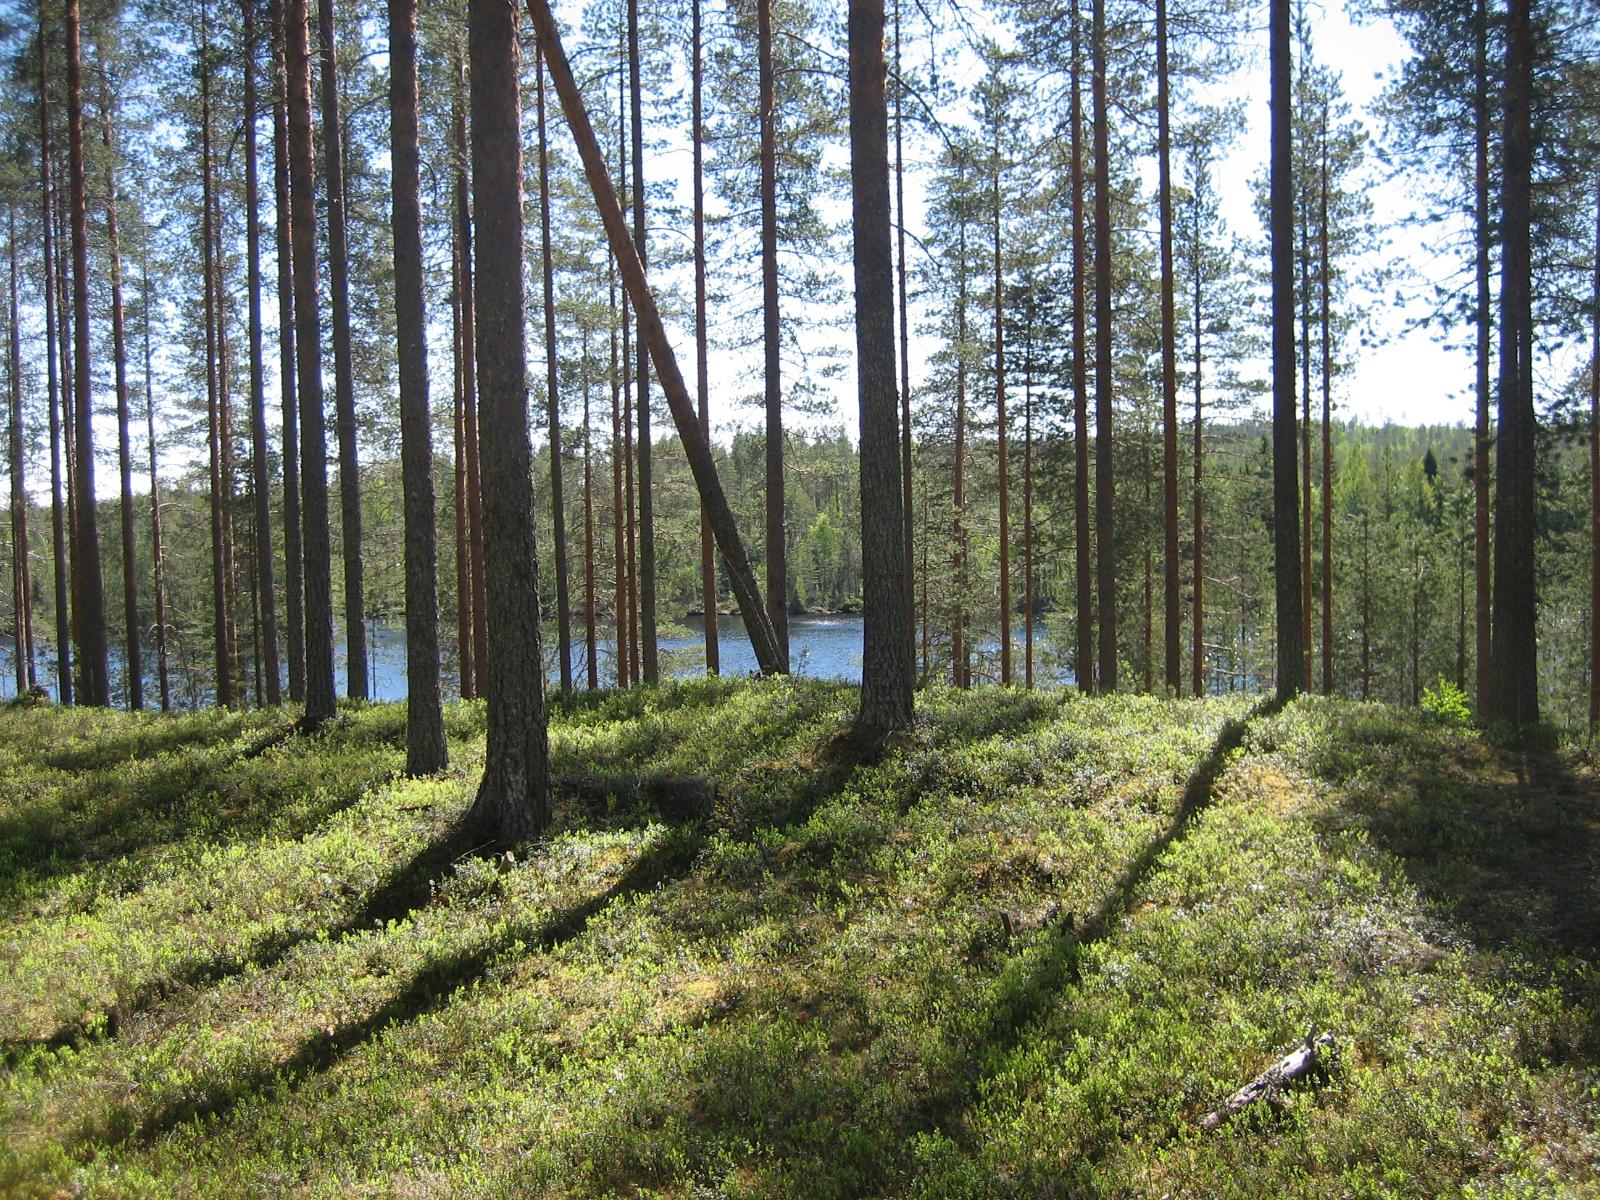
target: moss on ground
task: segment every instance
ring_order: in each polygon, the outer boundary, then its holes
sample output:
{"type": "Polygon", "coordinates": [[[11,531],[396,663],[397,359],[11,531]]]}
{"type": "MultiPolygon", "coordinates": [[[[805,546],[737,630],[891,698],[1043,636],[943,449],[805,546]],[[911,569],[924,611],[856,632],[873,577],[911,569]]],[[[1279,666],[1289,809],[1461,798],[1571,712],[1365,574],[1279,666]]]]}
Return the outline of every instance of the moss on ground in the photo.
{"type": "Polygon", "coordinates": [[[1595,788],[1583,749],[1517,749],[1427,715],[1318,699],[1253,713],[1241,701],[1179,702],[1000,691],[923,693],[918,724],[873,765],[851,765],[830,751],[855,702],[845,686],[794,680],[708,682],[559,699],[551,733],[557,775],[691,772],[717,781],[713,818],[688,825],[638,803],[557,797],[556,823],[538,843],[495,855],[458,832],[482,759],[482,706],[449,710],[453,770],[433,780],[401,780],[403,711],[391,705],[352,710],[325,736],[294,738],[283,715],[210,713],[175,719],[33,709],[0,720],[0,1195],[33,1196],[1516,1196],[1600,1194],[1600,992],[1595,788]],[[1337,1031],[1343,1049],[1330,1076],[1273,1111],[1203,1133],[1197,1119],[1311,1029],[1337,1031]]]}

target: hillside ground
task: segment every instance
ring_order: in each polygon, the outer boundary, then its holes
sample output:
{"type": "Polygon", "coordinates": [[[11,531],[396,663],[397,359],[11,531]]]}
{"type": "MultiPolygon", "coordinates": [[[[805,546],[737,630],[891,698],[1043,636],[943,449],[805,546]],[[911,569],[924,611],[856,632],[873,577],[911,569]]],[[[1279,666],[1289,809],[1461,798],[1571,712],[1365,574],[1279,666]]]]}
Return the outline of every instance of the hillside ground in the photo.
{"type": "Polygon", "coordinates": [[[439,779],[401,780],[403,709],[354,709],[319,738],[292,737],[284,714],[214,712],[171,718],[43,708],[0,712],[0,1191],[5,1196],[1506,1197],[1600,1195],[1600,797],[1583,747],[1516,749],[1428,714],[1308,698],[1276,712],[1238,701],[1182,702],[993,690],[922,693],[917,726],[871,766],[829,756],[855,702],[850,688],[811,681],[713,681],[556,699],[551,739],[557,777],[692,774],[716,781],[715,812],[694,821],[625,798],[597,802],[558,788],[555,824],[539,843],[497,853],[458,831],[482,764],[483,708],[466,702],[448,710],[453,768],[439,779]],[[1313,1030],[1335,1032],[1338,1054],[1323,1077],[1213,1131],[1199,1119],[1313,1030]]]}

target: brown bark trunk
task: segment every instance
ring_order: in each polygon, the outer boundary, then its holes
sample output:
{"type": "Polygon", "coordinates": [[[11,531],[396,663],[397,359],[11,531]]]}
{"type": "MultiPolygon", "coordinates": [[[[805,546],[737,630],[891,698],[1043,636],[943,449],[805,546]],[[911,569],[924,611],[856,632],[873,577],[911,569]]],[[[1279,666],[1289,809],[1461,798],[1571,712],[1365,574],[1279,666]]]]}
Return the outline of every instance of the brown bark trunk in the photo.
{"type": "Polygon", "coordinates": [[[1532,349],[1531,210],[1533,145],[1532,102],[1535,50],[1529,0],[1509,0],[1505,67],[1501,225],[1500,418],[1497,442],[1492,650],[1493,677],[1487,716],[1519,724],[1539,721],[1537,666],[1535,560],[1535,456],[1536,418],[1533,405],[1532,349]]]}
{"type": "MultiPolygon", "coordinates": [[[[967,211],[964,201],[958,218],[957,290],[956,315],[957,338],[953,500],[954,508],[954,561],[956,589],[952,642],[954,682],[957,687],[968,688],[971,682],[970,658],[967,635],[968,567],[968,549],[966,525],[967,383],[966,351],[968,294],[967,211]]],[[[965,162],[964,158],[958,162],[959,186],[965,192],[965,162]]]]}
{"type": "Polygon", "coordinates": [[[294,298],[289,162],[287,132],[287,82],[284,57],[283,0],[270,0],[270,18],[272,25],[274,77],[274,176],[282,436],[281,441],[285,577],[285,624],[289,700],[299,703],[305,699],[304,595],[299,437],[295,371],[294,298]]]}
{"type": "Polygon", "coordinates": [[[1490,484],[1492,443],[1490,429],[1492,300],[1491,295],[1493,226],[1490,209],[1490,149],[1491,127],[1488,51],[1488,0],[1476,0],[1475,15],[1473,131],[1474,145],[1474,224],[1476,304],[1476,400],[1474,454],[1474,561],[1475,693],[1478,712],[1489,711],[1492,670],[1492,576],[1490,484]]]}
{"type": "Polygon", "coordinates": [[[512,0],[469,0],[472,192],[476,217],[475,278],[479,380],[484,422],[495,433],[481,445],[484,482],[485,562],[491,612],[485,667],[488,716],[485,770],[473,811],[474,820],[502,843],[522,842],[549,823],[549,776],[539,596],[529,582],[538,578],[528,422],[524,322],[522,177],[517,10],[512,0]]]}
{"type": "Polygon", "coordinates": [[[10,459],[14,605],[16,621],[15,652],[17,695],[21,695],[37,683],[34,661],[26,487],[24,476],[19,295],[15,210],[11,207],[8,211],[9,292],[9,356],[10,398],[8,450],[10,459]]]}
{"type": "Polygon", "coordinates": [[[327,460],[316,249],[315,160],[312,125],[310,57],[307,0],[285,0],[288,137],[293,254],[295,345],[300,413],[305,632],[305,726],[314,731],[335,714],[332,630],[331,555],[326,467],[327,460]]]}
{"type": "MultiPolygon", "coordinates": [[[[636,335],[634,375],[637,392],[638,544],[638,572],[634,591],[640,628],[640,658],[636,659],[636,674],[642,673],[643,682],[653,684],[659,681],[659,661],[656,608],[657,600],[651,417],[649,399],[649,353],[642,320],[636,335]]],[[[646,219],[646,195],[644,169],[641,64],[637,0],[629,0],[628,19],[633,188],[633,239],[642,272],[647,268],[646,219]]]]}
{"type": "Polygon", "coordinates": [[[1591,298],[1590,436],[1591,514],[1591,606],[1590,610],[1591,642],[1589,717],[1591,726],[1600,723],[1600,174],[1596,176],[1596,208],[1594,277],[1591,298]]]}
{"type": "MultiPolygon", "coordinates": [[[[66,409],[65,382],[58,372],[57,252],[50,143],[47,55],[42,19],[38,42],[41,190],[46,330],[47,384],[51,464],[50,469],[51,487],[54,613],[58,699],[63,706],[74,703],[73,671],[69,601],[70,571],[67,544],[67,514],[63,499],[62,474],[63,413],[66,409]]],[[[61,325],[67,322],[62,312],[61,325]]]]}
{"type": "Polygon", "coordinates": [[[229,708],[239,702],[235,692],[229,611],[229,568],[226,541],[226,523],[231,494],[227,492],[223,457],[227,434],[223,427],[222,377],[219,308],[221,293],[214,221],[211,87],[214,64],[209,31],[209,8],[203,2],[200,11],[200,61],[201,135],[203,302],[206,356],[208,473],[212,583],[212,625],[216,703],[229,708]]]}
{"type": "Polygon", "coordinates": [[[874,740],[910,724],[913,714],[910,614],[904,602],[910,565],[906,558],[901,515],[901,481],[896,406],[893,250],[891,238],[883,0],[850,0],[848,20],[851,165],[858,390],[860,398],[862,528],[864,581],[863,600],[865,622],[861,706],[854,725],[860,735],[874,740]]]}
{"type": "Polygon", "coordinates": [[[998,492],[1000,684],[1007,687],[1012,681],[1012,616],[1010,562],[1008,435],[1004,325],[1004,281],[1002,264],[1002,168],[999,116],[997,109],[991,149],[993,155],[991,196],[992,244],[993,329],[995,368],[998,492]]]}
{"type": "MultiPolygon", "coordinates": [[[[893,11],[894,61],[894,159],[896,258],[898,306],[900,428],[905,556],[907,567],[907,608],[911,610],[913,581],[910,566],[915,561],[913,529],[913,437],[909,351],[909,326],[906,251],[906,225],[903,158],[903,88],[900,77],[900,2],[895,0],[893,11]]],[[[924,643],[922,673],[926,677],[929,633],[925,613],[922,623],[924,643]]],[[[916,623],[908,618],[908,635],[915,635],[916,623]]],[[[924,611],[926,607],[926,579],[924,574],[924,611]]]]}
{"type": "Polygon", "coordinates": [[[113,355],[118,428],[119,508],[124,608],[127,693],[130,710],[144,708],[138,589],[134,504],[132,482],[131,419],[127,373],[125,312],[116,191],[115,155],[109,88],[103,84],[101,103],[102,139],[107,156],[106,173],[106,229],[111,272],[113,355]]]}
{"type": "Polygon", "coordinates": [[[349,276],[343,164],[343,129],[341,123],[334,6],[335,0],[318,0],[318,39],[320,59],[320,102],[326,168],[327,244],[335,376],[335,405],[339,463],[344,598],[347,648],[346,695],[363,701],[369,697],[364,595],[363,537],[349,301],[349,276]]]}
{"type": "Polygon", "coordinates": [[[1322,130],[1322,153],[1320,187],[1319,253],[1321,262],[1320,279],[1320,317],[1322,410],[1321,417],[1321,514],[1322,690],[1325,695],[1333,695],[1334,685],[1333,594],[1333,539],[1332,504],[1333,464],[1331,444],[1331,263],[1328,200],[1327,122],[1325,111],[1322,130]]]}
{"type": "Polygon", "coordinates": [[[1204,453],[1203,432],[1203,285],[1198,228],[1193,258],[1193,365],[1194,369],[1193,486],[1193,533],[1194,555],[1193,569],[1192,664],[1192,693],[1197,698],[1205,695],[1206,673],[1204,602],[1205,536],[1203,474],[1204,453]]]}
{"type": "MultiPolygon", "coordinates": [[[[692,48],[691,89],[693,161],[693,202],[697,407],[702,436],[710,440],[707,304],[707,272],[705,238],[702,2],[691,0],[692,20],[692,48]]],[[[718,630],[718,590],[714,540],[708,512],[701,503],[701,563],[706,664],[708,675],[720,674],[720,654],[718,630]]]]}
{"type": "Polygon", "coordinates": [[[555,89],[560,98],[581,157],[625,285],[639,313],[641,327],[699,491],[711,515],[713,527],[761,670],[766,674],[787,673],[787,659],[765,615],[759,591],[730,508],[721,487],[707,439],[703,435],[642,266],[628,238],[625,222],[580,94],[571,73],[548,0],[528,0],[555,89]]]}
{"type": "Polygon", "coordinates": [[[158,682],[162,712],[171,711],[171,693],[166,618],[166,588],[164,542],[162,518],[153,390],[153,362],[152,347],[153,293],[148,272],[148,248],[146,248],[143,282],[144,328],[144,377],[146,429],[148,446],[155,628],[158,682]]]}
{"type": "Polygon", "coordinates": [[[274,556],[272,537],[269,452],[266,418],[264,360],[261,303],[259,190],[256,136],[257,109],[255,0],[240,0],[244,15],[245,190],[247,253],[248,330],[250,371],[251,470],[254,507],[254,587],[259,616],[258,656],[264,678],[266,703],[275,707],[282,703],[274,556]]]}
{"type": "Polygon", "coordinates": [[[589,328],[586,322],[583,326],[581,351],[583,411],[584,533],[585,632],[587,688],[592,691],[599,687],[596,588],[594,498],[592,452],[591,395],[589,368],[589,328]]]}
{"type": "Polygon", "coordinates": [[[1071,40],[1071,150],[1073,303],[1072,308],[1072,358],[1074,473],[1074,527],[1076,614],[1074,672],[1079,691],[1092,694],[1095,687],[1092,557],[1090,515],[1086,313],[1088,291],[1086,274],[1087,260],[1084,203],[1085,183],[1082,152],[1081,17],[1078,0],[1073,0],[1071,40]]]}
{"type": "Polygon", "coordinates": [[[388,11],[393,229],[397,358],[400,404],[405,553],[405,612],[407,675],[407,774],[424,776],[444,769],[448,759],[440,696],[435,500],[427,354],[427,324],[424,286],[418,115],[417,0],[390,0],[388,11]]]}
{"type": "Polygon", "coordinates": [[[1291,26],[1288,0],[1272,0],[1269,11],[1271,111],[1270,230],[1272,273],[1273,506],[1276,628],[1277,634],[1277,696],[1290,699],[1306,686],[1298,485],[1296,455],[1294,303],[1294,192],[1292,159],[1291,64],[1291,26]]]}
{"type": "Polygon", "coordinates": [[[1163,507],[1163,620],[1165,686],[1174,695],[1182,688],[1178,462],[1178,443],[1175,292],[1173,253],[1167,0],[1156,0],[1156,34],[1161,282],[1160,287],[1162,382],[1163,507]]]}
{"type": "Polygon", "coordinates": [[[541,57],[537,55],[535,64],[540,203],[543,317],[546,369],[547,413],[557,605],[559,674],[561,691],[572,691],[572,647],[568,557],[559,398],[559,367],[554,290],[549,167],[544,76],[541,57]]]}
{"type": "Polygon", "coordinates": [[[456,577],[458,673],[458,690],[462,699],[471,699],[475,693],[474,684],[473,610],[470,535],[469,531],[464,409],[462,322],[462,278],[459,233],[452,225],[452,312],[454,405],[453,410],[454,457],[454,517],[456,577]]]}
{"type": "Polygon", "coordinates": [[[74,484],[77,495],[76,562],[81,610],[74,613],[84,687],[79,702],[102,707],[110,705],[109,662],[104,590],[96,507],[91,378],[86,174],[83,123],[79,7],[78,0],[66,0],[69,173],[75,351],[74,417],[76,422],[74,484]]]}
{"type": "Polygon", "coordinates": [[[1112,297],[1109,152],[1108,143],[1105,0],[1093,0],[1092,76],[1095,176],[1096,448],[1096,519],[1097,583],[1099,618],[1099,691],[1116,691],[1118,662],[1117,631],[1114,458],[1113,454],[1112,297]]]}
{"type": "MultiPolygon", "coordinates": [[[[785,672],[788,664],[788,587],[781,367],[781,339],[777,250],[776,177],[776,110],[772,31],[773,0],[756,0],[759,106],[761,249],[765,399],[765,510],[766,600],[769,619],[785,672]]],[[[909,606],[909,592],[895,602],[909,606]]]]}

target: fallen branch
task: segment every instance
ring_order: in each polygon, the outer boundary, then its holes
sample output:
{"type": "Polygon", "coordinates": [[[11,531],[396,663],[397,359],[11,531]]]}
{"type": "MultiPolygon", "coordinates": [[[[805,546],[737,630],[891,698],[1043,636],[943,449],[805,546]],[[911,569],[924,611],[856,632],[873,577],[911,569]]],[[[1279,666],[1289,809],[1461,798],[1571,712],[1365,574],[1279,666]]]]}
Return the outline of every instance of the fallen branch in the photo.
{"type": "Polygon", "coordinates": [[[1302,1045],[1283,1057],[1231,1096],[1219,1107],[1200,1119],[1202,1129],[1212,1130],[1256,1103],[1264,1103],[1275,1110],[1282,1108],[1282,1093],[1299,1081],[1323,1076],[1335,1052],[1336,1038],[1331,1032],[1316,1036],[1313,1029],[1302,1045]]]}

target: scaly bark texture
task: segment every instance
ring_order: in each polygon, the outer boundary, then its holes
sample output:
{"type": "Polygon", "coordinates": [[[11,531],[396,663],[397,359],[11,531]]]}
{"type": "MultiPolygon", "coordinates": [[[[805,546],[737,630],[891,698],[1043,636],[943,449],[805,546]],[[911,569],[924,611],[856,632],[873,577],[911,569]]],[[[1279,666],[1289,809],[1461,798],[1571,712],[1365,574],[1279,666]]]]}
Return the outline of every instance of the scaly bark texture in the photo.
{"type": "Polygon", "coordinates": [[[1071,103],[1072,275],[1073,302],[1071,326],[1072,356],[1074,479],[1075,627],[1074,675],[1080,692],[1095,691],[1095,645],[1090,510],[1086,316],[1088,255],[1086,246],[1085,187],[1082,147],[1081,10],[1074,0],[1071,16],[1071,103]]]}
{"type": "Polygon", "coordinates": [[[299,432],[296,391],[294,324],[294,297],[287,130],[287,83],[284,56],[283,0],[271,0],[269,13],[272,26],[274,79],[274,171],[280,384],[282,435],[281,440],[285,578],[285,632],[289,700],[299,703],[305,699],[305,669],[299,432]]]}
{"type": "Polygon", "coordinates": [[[529,583],[538,579],[527,406],[526,352],[524,343],[523,206],[517,18],[516,0],[468,0],[471,122],[471,177],[476,229],[474,275],[479,395],[484,425],[495,433],[481,445],[489,640],[484,666],[488,713],[485,769],[472,814],[476,824],[503,843],[523,842],[543,829],[550,820],[548,748],[538,590],[529,583]]]}
{"type": "Polygon", "coordinates": [[[865,617],[861,706],[855,722],[858,733],[874,740],[909,725],[913,717],[913,666],[910,651],[910,613],[904,601],[910,564],[906,559],[901,511],[901,471],[896,405],[893,250],[891,235],[883,0],[851,0],[848,16],[851,167],[858,391],[860,396],[861,488],[863,520],[863,604],[865,617]]]}
{"type": "Polygon", "coordinates": [[[407,643],[407,774],[416,775],[435,773],[448,764],[440,695],[435,501],[428,377],[420,185],[420,157],[418,123],[417,0],[390,0],[388,9],[390,76],[392,226],[394,249],[396,329],[402,448],[402,475],[405,540],[405,619],[407,643]]]}

